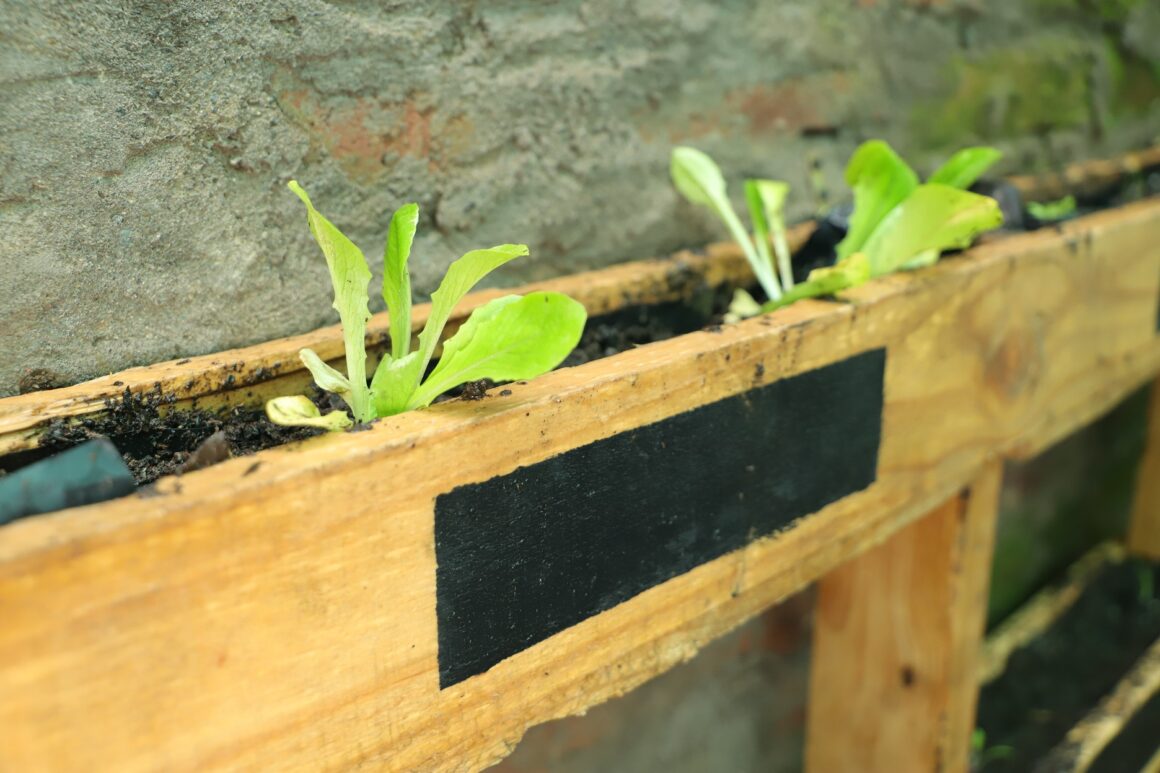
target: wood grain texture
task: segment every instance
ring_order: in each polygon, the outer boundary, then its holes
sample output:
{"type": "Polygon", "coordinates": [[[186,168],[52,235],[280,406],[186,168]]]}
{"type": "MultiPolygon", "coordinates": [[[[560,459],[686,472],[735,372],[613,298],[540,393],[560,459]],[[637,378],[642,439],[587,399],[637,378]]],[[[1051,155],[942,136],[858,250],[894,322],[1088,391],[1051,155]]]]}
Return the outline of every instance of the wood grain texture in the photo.
{"type": "Polygon", "coordinates": [[[1132,553],[1154,559],[1160,559],[1160,380],[1151,385],[1148,413],[1148,423],[1145,450],[1141,458],[1137,472],[1133,504],[1126,541],[1128,550],[1132,553]]]}
{"type": "Polygon", "coordinates": [[[984,626],[1002,463],[989,464],[966,490],[892,536],[888,541],[844,564],[820,580],[815,615],[805,765],[811,773],[850,771],[966,771],[977,696],[976,665],[984,626]]]}
{"type": "Polygon", "coordinates": [[[1099,415],[1160,372],[1154,317],[1160,281],[1160,202],[1152,201],[1074,221],[1062,227],[991,242],[923,271],[858,287],[840,303],[808,302],[713,332],[699,332],[544,376],[478,402],[453,401],[379,422],[366,432],[325,436],[159,482],[159,496],[133,498],[19,522],[0,531],[0,769],[119,770],[294,769],[474,770],[506,756],[529,725],[572,714],[616,696],[693,655],[708,642],[883,540],[959,491],[1002,455],[1034,453],[1099,415]],[[434,497],[464,483],[478,482],[614,434],[878,347],[887,347],[883,436],[876,484],[801,520],[795,527],[695,568],[554,636],[445,691],[438,688],[433,525],[434,497]]]}

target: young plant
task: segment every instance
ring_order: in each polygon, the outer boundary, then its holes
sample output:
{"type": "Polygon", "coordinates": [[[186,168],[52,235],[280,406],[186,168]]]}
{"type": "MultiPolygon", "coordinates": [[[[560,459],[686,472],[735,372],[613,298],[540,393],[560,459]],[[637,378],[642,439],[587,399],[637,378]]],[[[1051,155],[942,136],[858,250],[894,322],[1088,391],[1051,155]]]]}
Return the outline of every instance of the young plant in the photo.
{"type": "MultiPolygon", "coordinates": [[[[412,350],[410,278],[407,263],[417,227],[418,205],[409,203],[393,213],[384,254],[383,296],[388,310],[391,351],[383,356],[368,386],[366,368],[365,334],[369,316],[368,289],[371,273],[361,250],[315,209],[305,191],[294,180],[288,185],[306,206],[309,226],[327,261],[344,338],[346,374],[330,366],[309,348],[298,353],[319,387],[340,397],[348,406],[355,422],[361,423],[429,405],[439,394],[464,383],[484,378],[509,381],[535,377],[556,367],[577,345],[586,320],[585,307],[562,293],[542,292],[500,297],[477,309],[445,344],[437,365],[426,374],[442,332],[456,305],[484,276],[510,260],[528,255],[527,246],[510,244],[469,252],[453,262],[431,299],[431,308],[416,349],[412,350]]],[[[340,430],[352,426],[352,418],[339,409],[323,415],[305,395],[274,398],[265,405],[268,418],[278,424],[340,430]]]]}
{"type": "MultiPolygon", "coordinates": [[[[755,238],[751,239],[729,201],[724,178],[715,162],[703,152],[690,147],[679,147],[672,150],[670,172],[675,187],[691,203],[707,207],[723,221],[732,236],[742,249],[762,289],[770,300],[776,300],[793,287],[793,279],[788,248],[786,244],[783,209],[788,190],[786,183],[769,180],[747,180],[745,184],[746,200],[754,227],[755,238]],[[777,259],[776,267],[770,252],[771,235],[777,259]]],[[[755,308],[758,304],[743,290],[737,290],[730,312],[740,315],[747,309],[755,308]]]]}
{"type": "Polygon", "coordinates": [[[1000,226],[1003,218],[996,200],[966,191],[1000,156],[997,150],[983,146],[958,151],[922,185],[913,170],[883,141],[872,140],[862,144],[849,160],[845,176],[854,193],[854,208],[846,236],[837,246],[837,263],[833,267],[816,270],[790,294],[761,306],[765,312],[805,297],[816,297],[855,287],[873,277],[933,264],[944,250],[966,248],[978,234],[1000,226]]]}

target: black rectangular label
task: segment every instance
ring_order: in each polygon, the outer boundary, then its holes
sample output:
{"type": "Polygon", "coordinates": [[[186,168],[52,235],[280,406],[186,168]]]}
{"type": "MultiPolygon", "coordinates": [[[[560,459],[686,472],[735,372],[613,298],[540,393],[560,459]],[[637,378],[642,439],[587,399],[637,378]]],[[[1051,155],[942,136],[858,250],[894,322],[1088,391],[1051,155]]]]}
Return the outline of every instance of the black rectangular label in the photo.
{"type": "Polygon", "coordinates": [[[443,688],[484,672],[503,659],[684,572],[787,527],[798,519],[875,481],[882,420],[885,349],[878,349],[610,437],[478,484],[465,485],[438,497],[435,504],[436,588],[440,679],[443,688]]]}

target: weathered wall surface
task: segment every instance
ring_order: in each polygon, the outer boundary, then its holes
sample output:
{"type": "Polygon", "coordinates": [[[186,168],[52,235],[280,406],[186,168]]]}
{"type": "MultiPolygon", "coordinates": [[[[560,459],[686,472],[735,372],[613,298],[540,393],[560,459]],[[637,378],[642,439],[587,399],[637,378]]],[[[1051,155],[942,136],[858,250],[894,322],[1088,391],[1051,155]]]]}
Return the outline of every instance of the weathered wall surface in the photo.
{"type": "Polygon", "coordinates": [[[326,274],[286,180],[299,178],[324,210],[376,259],[391,210],[408,199],[423,206],[413,274],[419,291],[430,291],[445,264],[466,249],[508,241],[527,241],[537,257],[496,280],[508,283],[661,252],[718,235],[710,220],[678,204],[667,180],[667,156],[673,143],[693,143],[715,154],[733,178],[755,171],[794,182],[793,214],[801,216],[817,205],[806,184],[811,157],[835,186],[849,149],[867,136],[885,136],[923,165],[950,147],[978,139],[1009,149],[1011,166],[1045,165],[1143,142],[1160,120],[1160,7],[1148,0],[795,0],[717,4],[690,0],[461,2],[156,0],[68,2],[61,0],[0,0],[0,395],[13,392],[22,369],[47,366],[74,380],[157,359],[200,353],[302,331],[332,321],[326,274]]]}

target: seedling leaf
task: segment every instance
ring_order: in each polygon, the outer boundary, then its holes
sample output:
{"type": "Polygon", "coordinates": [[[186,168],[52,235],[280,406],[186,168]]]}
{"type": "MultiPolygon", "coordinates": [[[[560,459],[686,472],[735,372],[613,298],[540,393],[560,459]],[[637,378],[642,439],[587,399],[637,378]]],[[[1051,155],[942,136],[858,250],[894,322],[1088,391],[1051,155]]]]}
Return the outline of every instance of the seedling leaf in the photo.
{"type": "Polygon", "coordinates": [[[997,202],[991,198],[939,184],[926,184],[919,187],[901,204],[884,219],[866,243],[864,251],[868,257],[872,276],[878,276],[895,271],[929,251],[941,251],[968,247],[977,234],[1001,226],[1003,218],[997,202]]]}
{"type": "Polygon", "coordinates": [[[344,411],[333,411],[323,416],[316,405],[304,396],[297,395],[273,398],[266,403],[266,414],[273,423],[285,426],[301,426],[316,427],[334,431],[346,429],[352,426],[352,422],[344,411]]]}
{"type": "Polygon", "coordinates": [[[388,311],[392,349],[391,357],[399,360],[408,353],[411,343],[411,283],[407,264],[417,227],[419,209],[417,204],[409,203],[398,209],[392,217],[384,252],[383,297],[388,311]]]}
{"type": "Polygon", "coordinates": [[[791,257],[786,238],[784,209],[790,186],[782,181],[758,179],[745,181],[746,200],[754,228],[754,239],[765,260],[770,261],[768,247],[771,237],[782,289],[788,292],[794,286],[791,257]]]}
{"type": "Polygon", "coordinates": [[[690,202],[710,209],[724,222],[732,237],[741,247],[756,277],[764,290],[771,298],[780,297],[781,291],[775,277],[767,246],[759,252],[738,218],[727,196],[725,181],[716,163],[705,153],[690,147],[676,147],[671,154],[670,172],[675,188],[690,202]]]}
{"type": "Polygon", "coordinates": [[[802,299],[829,295],[864,284],[870,277],[870,264],[865,254],[855,253],[832,266],[812,270],[806,281],[798,284],[781,299],[763,304],[761,311],[768,312],[802,299]]]}
{"type": "Polygon", "coordinates": [[[969,188],[995,163],[1001,158],[1002,153],[994,148],[986,146],[965,148],[958,151],[930,176],[927,182],[945,185],[964,190],[969,188]]]}
{"type": "Polygon", "coordinates": [[[584,306],[563,294],[551,292],[536,292],[523,296],[506,296],[492,301],[475,311],[454,336],[445,342],[439,363],[409,401],[408,409],[427,406],[436,396],[458,385],[483,378],[506,381],[530,378],[550,370],[563,361],[579,342],[586,318],[584,306]]]}
{"type": "Polygon", "coordinates": [[[871,140],[862,144],[851,157],[845,172],[846,181],[854,191],[854,207],[846,237],[838,244],[837,254],[839,261],[861,250],[880,223],[890,212],[912,193],[918,185],[918,178],[912,169],[882,140],[871,140]]]}
{"type": "Polygon", "coordinates": [[[316,384],[324,390],[335,393],[349,403],[350,399],[351,386],[349,380],[338,371],[326,363],[312,350],[308,348],[299,350],[299,357],[310,372],[316,384]]]}
{"type": "Polygon", "coordinates": [[[484,276],[509,261],[529,254],[528,246],[520,244],[506,244],[487,249],[470,251],[451,264],[438,289],[432,294],[430,313],[419,339],[419,372],[424,371],[429,363],[444,327],[456,305],[484,276]]]}
{"type": "Polygon", "coordinates": [[[306,193],[296,181],[291,181],[287,186],[300,198],[307,208],[309,226],[327,261],[335,296],[333,306],[339,315],[343,331],[346,359],[347,377],[351,388],[347,400],[357,420],[364,421],[371,419],[366,373],[365,337],[367,321],[370,317],[367,288],[372,277],[363,253],[336,227],[315,209],[306,193]]]}
{"type": "Polygon", "coordinates": [[[1072,194],[1061,199],[1049,202],[1036,202],[1030,201],[1026,203],[1026,210],[1037,220],[1044,222],[1056,221],[1070,218],[1075,214],[1077,206],[1076,200],[1072,194]]]}

